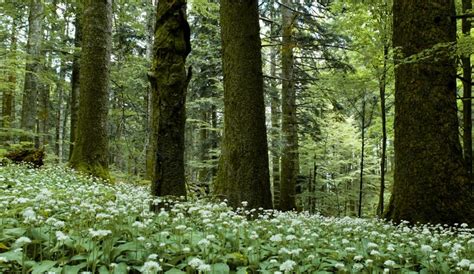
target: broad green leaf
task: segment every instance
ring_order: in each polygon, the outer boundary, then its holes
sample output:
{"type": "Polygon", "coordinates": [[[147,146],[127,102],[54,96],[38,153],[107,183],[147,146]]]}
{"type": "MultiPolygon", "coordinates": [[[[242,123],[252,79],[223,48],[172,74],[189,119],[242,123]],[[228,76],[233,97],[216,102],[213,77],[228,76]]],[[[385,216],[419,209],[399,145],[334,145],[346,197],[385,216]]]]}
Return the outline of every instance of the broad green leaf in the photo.
{"type": "Polygon", "coordinates": [[[173,268],[165,272],[165,274],[182,274],[187,273],[176,268],[173,268]]]}
{"type": "Polygon", "coordinates": [[[52,268],[56,263],[56,261],[45,260],[33,266],[32,270],[32,274],[40,274],[46,272],[52,268]]]}

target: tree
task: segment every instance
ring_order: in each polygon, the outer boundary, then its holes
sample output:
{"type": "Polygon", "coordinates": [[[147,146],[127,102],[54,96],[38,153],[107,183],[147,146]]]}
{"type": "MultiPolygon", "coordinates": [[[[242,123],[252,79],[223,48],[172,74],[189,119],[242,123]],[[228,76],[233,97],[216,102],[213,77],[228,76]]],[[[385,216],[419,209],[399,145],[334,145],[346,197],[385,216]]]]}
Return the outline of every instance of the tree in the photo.
{"type": "Polygon", "coordinates": [[[107,121],[108,103],[109,73],[111,49],[112,14],[112,4],[111,0],[101,1],[86,0],[84,3],[83,18],[83,33],[80,75],[80,89],[81,93],[79,103],[79,109],[75,144],[70,161],[71,166],[77,170],[107,179],[109,178],[108,163],[107,121]]]}
{"type": "MultiPolygon", "coordinates": [[[[31,0],[29,6],[28,29],[27,51],[28,57],[26,68],[23,93],[21,120],[21,128],[30,132],[33,133],[36,125],[37,105],[37,101],[39,85],[38,73],[41,67],[40,60],[40,53],[42,37],[42,29],[43,5],[41,0],[31,0]]],[[[21,138],[24,140],[33,140],[30,138],[21,138]]]]}
{"type": "Polygon", "coordinates": [[[157,112],[153,116],[152,126],[156,128],[157,137],[155,167],[152,185],[152,194],[158,196],[172,195],[177,196],[186,196],[186,190],[184,170],[184,151],[185,107],[186,91],[191,75],[191,68],[186,74],[185,61],[191,50],[190,37],[190,29],[186,17],[186,0],[180,0],[169,2],[159,2],[157,8],[155,38],[153,50],[153,58],[151,70],[148,75],[151,85],[152,91],[157,96],[152,96],[153,100],[152,104],[153,112],[157,112]]]}
{"type": "Polygon", "coordinates": [[[395,72],[395,159],[395,179],[392,195],[386,217],[396,221],[406,220],[412,222],[451,223],[464,222],[474,224],[474,199],[469,187],[469,182],[463,161],[461,148],[458,136],[458,123],[456,109],[456,73],[455,60],[448,53],[445,46],[456,42],[456,27],[454,1],[437,0],[423,1],[424,9],[419,9],[421,1],[405,0],[395,0],[393,8],[393,45],[406,58],[415,57],[416,60],[399,59],[395,72]],[[416,59],[421,54],[430,53],[428,57],[416,59]]]}
{"type": "Polygon", "coordinates": [[[281,5],[282,21],[282,112],[282,132],[283,144],[281,160],[281,170],[280,197],[279,208],[282,210],[291,210],[296,208],[295,196],[296,180],[298,173],[298,126],[296,112],[296,95],[293,77],[293,49],[294,45],[292,39],[293,23],[294,19],[290,0],[284,0],[281,5]]]}
{"type": "MultiPolygon", "coordinates": [[[[471,100],[472,92],[472,69],[471,64],[470,55],[466,55],[461,57],[463,74],[462,80],[463,86],[463,144],[465,164],[469,179],[472,181],[472,166],[473,162],[472,157],[472,98],[471,100]]],[[[471,22],[468,18],[462,17],[462,32],[465,37],[470,37],[471,29],[471,22]]],[[[462,9],[463,13],[467,13],[468,11],[472,9],[472,0],[462,0],[462,9]]]]}
{"type": "Polygon", "coordinates": [[[79,3],[75,7],[75,12],[74,27],[75,31],[74,38],[74,45],[75,49],[72,64],[71,88],[70,99],[70,138],[69,159],[71,158],[74,146],[76,139],[76,135],[78,115],[79,104],[80,82],[80,56],[79,48],[81,47],[82,39],[82,8],[79,3]]]}
{"type": "Polygon", "coordinates": [[[244,0],[240,1],[224,0],[221,3],[220,16],[223,58],[224,84],[224,133],[221,156],[215,186],[216,193],[227,199],[229,204],[234,207],[240,206],[240,202],[247,201],[249,207],[256,208],[260,207],[271,208],[272,204],[269,179],[267,141],[265,122],[265,117],[261,52],[261,45],[259,31],[257,0],[244,0]]]}

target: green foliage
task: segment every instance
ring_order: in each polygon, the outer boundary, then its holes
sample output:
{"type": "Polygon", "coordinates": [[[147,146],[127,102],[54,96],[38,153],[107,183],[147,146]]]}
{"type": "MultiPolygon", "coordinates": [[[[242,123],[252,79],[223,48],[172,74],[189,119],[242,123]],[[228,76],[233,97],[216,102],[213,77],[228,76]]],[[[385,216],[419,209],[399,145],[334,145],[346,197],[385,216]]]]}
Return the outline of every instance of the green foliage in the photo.
{"type": "Polygon", "coordinates": [[[0,167],[0,202],[3,209],[0,213],[0,271],[7,273],[14,272],[41,273],[45,271],[68,273],[88,271],[94,273],[124,273],[128,270],[149,273],[242,273],[250,272],[273,273],[278,270],[287,273],[321,273],[325,272],[378,273],[385,271],[396,272],[466,272],[473,268],[474,244],[473,230],[463,225],[448,228],[438,225],[408,226],[405,222],[396,226],[379,220],[370,220],[326,217],[304,213],[249,210],[243,206],[233,211],[223,203],[213,203],[201,200],[182,202],[165,201],[150,196],[147,188],[121,183],[111,185],[90,177],[82,176],[72,170],[54,167],[33,170],[20,166],[0,167]],[[166,202],[168,208],[155,213],[149,211],[149,205],[166,202]]]}

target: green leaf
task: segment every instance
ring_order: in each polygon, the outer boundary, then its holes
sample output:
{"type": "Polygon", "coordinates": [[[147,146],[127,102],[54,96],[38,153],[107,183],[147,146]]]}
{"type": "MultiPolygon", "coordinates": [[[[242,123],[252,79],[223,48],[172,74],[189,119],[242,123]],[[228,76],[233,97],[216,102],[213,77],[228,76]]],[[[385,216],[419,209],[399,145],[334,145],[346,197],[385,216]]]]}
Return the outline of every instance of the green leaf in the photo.
{"type": "Polygon", "coordinates": [[[33,266],[32,270],[32,274],[40,274],[46,272],[53,267],[56,263],[56,261],[45,260],[45,261],[40,262],[40,263],[33,266]]]}
{"type": "Polygon", "coordinates": [[[211,266],[212,268],[212,273],[222,274],[229,273],[230,271],[230,269],[228,265],[224,263],[216,263],[211,266]]]}
{"type": "Polygon", "coordinates": [[[187,272],[184,272],[176,268],[173,268],[165,272],[165,274],[182,274],[187,272]]]}
{"type": "Polygon", "coordinates": [[[78,265],[70,266],[65,266],[64,269],[64,274],[76,274],[83,268],[87,266],[87,263],[85,262],[78,265]]]}
{"type": "Polygon", "coordinates": [[[1,253],[0,256],[5,258],[9,261],[15,261],[20,264],[21,264],[22,260],[22,253],[20,252],[8,251],[10,252],[1,253]]]}
{"type": "Polygon", "coordinates": [[[128,273],[127,266],[127,264],[126,264],[122,262],[123,263],[120,263],[114,268],[113,273],[116,274],[124,274],[128,273]]]}
{"type": "Polygon", "coordinates": [[[104,266],[101,266],[99,269],[99,274],[108,274],[110,273],[108,269],[104,266]]]}

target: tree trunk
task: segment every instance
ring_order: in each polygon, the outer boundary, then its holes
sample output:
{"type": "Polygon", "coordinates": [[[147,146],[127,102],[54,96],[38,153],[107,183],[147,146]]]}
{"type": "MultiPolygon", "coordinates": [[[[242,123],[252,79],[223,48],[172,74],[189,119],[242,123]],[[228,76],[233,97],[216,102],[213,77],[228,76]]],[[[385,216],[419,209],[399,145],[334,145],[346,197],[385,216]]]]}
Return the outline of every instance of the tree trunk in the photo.
{"type": "MultiPolygon", "coordinates": [[[[279,208],[280,194],[280,142],[281,144],[280,135],[280,120],[281,116],[280,105],[281,105],[280,96],[277,85],[277,74],[276,70],[277,56],[277,47],[272,47],[270,54],[270,74],[272,78],[270,81],[271,111],[271,120],[272,138],[271,142],[272,150],[271,148],[272,166],[273,190],[273,204],[274,208],[279,208]]],[[[271,28],[271,36],[278,37],[278,32],[276,24],[272,23],[271,28]]],[[[276,19],[275,15],[276,11],[272,6],[272,19],[276,19]]]]}
{"type": "MultiPolygon", "coordinates": [[[[153,102],[157,101],[155,97],[157,94],[151,91],[151,86],[147,86],[147,91],[147,138],[145,146],[146,162],[145,179],[152,180],[156,163],[156,151],[157,133],[156,131],[157,127],[155,122],[156,120],[156,113],[153,112],[153,102]]],[[[148,2],[147,13],[147,33],[146,56],[147,60],[151,62],[153,55],[153,44],[155,32],[156,11],[156,7],[154,5],[153,0],[148,2]]]]}
{"type": "Polygon", "coordinates": [[[364,92],[364,97],[362,101],[361,124],[361,149],[360,168],[359,189],[358,210],[358,217],[361,218],[362,216],[362,212],[363,192],[363,178],[364,172],[365,140],[365,135],[366,123],[365,119],[366,111],[366,101],[365,94],[364,92]]]}
{"type": "MultiPolygon", "coordinates": [[[[38,0],[31,0],[29,5],[28,30],[28,37],[26,50],[28,55],[27,59],[23,94],[21,118],[21,128],[32,134],[34,133],[36,124],[37,106],[37,101],[39,85],[39,80],[37,75],[41,67],[40,60],[40,51],[42,36],[42,26],[43,8],[42,1],[38,0]]],[[[26,141],[32,141],[35,139],[30,136],[25,136],[20,139],[26,141]]]]}
{"type": "Polygon", "coordinates": [[[215,188],[217,194],[228,200],[228,204],[234,207],[241,206],[241,202],[246,201],[251,208],[271,208],[272,204],[268,165],[268,149],[265,122],[265,113],[261,53],[261,41],[260,43],[257,0],[245,0],[239,1],[221,0],[220,16],[223,58],[224,86],[224,132],[221,155],[215,188]]]}
{"type": "Polygon", "coordinates": [[[158,196],[172,195],[177,196],[186,196],[184,161],[185,139],[185,107],[186,91],[191,75],[191,70],[186,74],[185,61],[191,49],[190,40],[190,30],[186,18],[186,0],[177,0],[170,3],[162,1],[158,2],[154,47],[154,54],[151,71],[149,73],[149,78],[154,95],[153,110],[156,114],[154,124],[157,134],[156,161],[151,190],[153,195],[158,196]]]}
{"type": "MultiPolygon", "coordinates": [[[[395,70],[395,169],[394,186],[390,203],[386,216],[396,222],[403,220],[425,223],[445,223],[449,224],[465,222],[474,225],[474,199],[469,187],[469,182],[465,168],[458,133],[458,122],[456,106],[456,70],[455,61],[444,48],[433,57],[414,63],[399,62],[395,70]]],[[[393,47],[401,49],[402,57],[408,57],[431,48],[439,43],[454,43],[456,39],[456,29],[454,1],[438,0],[425,1],[395,0],[393,8],[393,47]]]]}
{"type": "MultiPolygon", "coordinates": [[[[12,126],[12,124],[14,117],[14,96],[17,83],[16,74],[17,64],[16,60],[17,42],[17,23],[16,19],[13,19],[12,26],[10,50],[10,58],[14,61],[10,63],[10,67],[8,71],[8,79],[7,77],[8,86],[3,90],[2,105],[2,122],[1,126],[3,127],[5,131],[12,126]]],[[[7,142],[12,138],[8,135],[1,139],[7,142]]]]}
{"type": "Polygon", "coordinates": [[[75,145],[70,162],[71,166],[80,171],[94,175],[102,178],[109,179],[108,162],[107,117],[110,58],[112,41],[111,37],[112,27],[112,0],[102,1],[85,0],[84,5],[83,34],[80,76],[80,90],[81,94],[79,102],[79,109],[75,145]]]}
{"type": "Polygon", "coordinates": [[[379,84],[381,113],[382,131],[382,146],[380,168],[381,176],[380,181],[380,185],[379,200],[377,210],[377,216],[381,217],[383,213],[384,209],[384,200],[385,184],[386,162],[387,139],[386,118],[386,106],[385,102],[386,90],[386,82],[387,66],[388,50],[388,46],[384,44],[383,62],[382,75],[381,75],[379,84]]]}
{"type": "MultiPolygon", "coordinates": [[[[471,97],[472,87],[472,70],[471,66],[470,55],[461,57],[463,72],[463,132],[463,137],[465,166],[468,173],[469,180],[472,184],[472,163],[473,165],[472,156],[472,101],[471,97]]],[[[471,29],[471,21],[467,18],[462,18],[462,32],[464,36],[470,37],[471,29]]],[[[462,9],[463,13],[465,13],[472,9],[472,0],[462,0],[462,9]]]]}
{"type": "Polygon", "coordinates": [[[293,76],[293,65],[294,61],[293,56],[293,40],[292,42],[293,16],[292,11],[287,7],[291,6],[291,0],[282,0],[282,27],[283,31],[282,50],[282,132],[283,142],[281,162],[280,202],[279,207],[282,211],[296,209],[295,194],[296,180],[298,173],[298,137],[296,113],[296,97],[293,76]]]}
{"type": "Polygon", "coordinates": [[[80,4],[76,4],[75,11],[76,12],[74,24],[75,30],[74,44],[75,50],[73,58],[72,71],[71,86],[70,107],[71,111],[70,124],[70,139],[69,156],[69,160],[71,159],[73,152],[77,134],[77,125],[79,105],[80,83],[80,54],[79,49],[82,43],[82,7],[80,4]]]}

